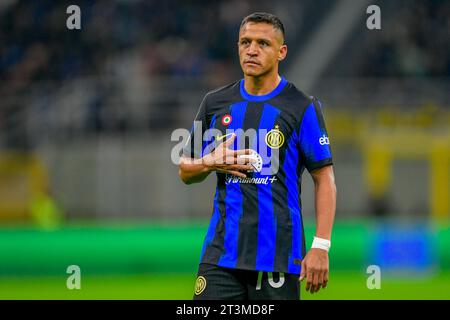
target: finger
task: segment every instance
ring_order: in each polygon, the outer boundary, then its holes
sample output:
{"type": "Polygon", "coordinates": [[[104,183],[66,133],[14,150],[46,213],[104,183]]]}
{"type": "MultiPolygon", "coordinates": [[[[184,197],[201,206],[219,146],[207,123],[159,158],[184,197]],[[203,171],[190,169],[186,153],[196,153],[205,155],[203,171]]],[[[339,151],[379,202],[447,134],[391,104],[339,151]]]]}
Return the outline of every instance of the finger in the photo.
{"type": "Polygon", "coordinates": [[[225,156],[226,161],[224,162],[227,164],[245,164],[245,159],[243,158],[237,157],[232,153],[227,153],[225,156]]]}
{"type": "Polygon", "coordinates": [[[231,153],[224,155],[225,163],[230,164],[235,164],[244,165],[249,163],[253,163],[257,161],[256,159],[244,156],[236,156],[235,154],[231,153]]]}
{"type": "Polygon", "coordinates": [[[326,288],[326,287],[328,283],[328,278],[329,280],[328,275],[328,270],[324,272],[324,281],[322,285],[322,288],[326,288]]]}
{"type": "Polygon", "coordinates": [[[249,155],[253,152],[252,151],[251,149],[240,149],[238,150],[234,150],[234,154],[235,156],[242,155],[249,155]]]}
{"type": "Polygon", "coordinates": [[[253,171],[253,166],[249,165],[244,165],[237,164],[233,165],[229,165],[225,168],[228,170],[236,170],[249,171],[253,171]]]}
{"type": "Polygon", "coordinates": [[[223,163],[227,165],[231,165],[236,164],[238,163],[238,159],[232,156],[227,155],[225,156],[224,157],[224,161],[223,163]]]}
{"type": "Polygon", "coordinates": [[[318,270],[316,270],[314,274],[314,278],[313,282],[314,288],[314,292],[318,292],[320,290],[323,280],[323,272],[318,270]]]}
{"type": "Polygon", "coordinates": [[[299,280],[301,281],[305,278],[306,272],[306,265],[305,260],[302,260],[301,265],[301,271],[299,280]]]}
{"type": "Polygon", "coordinates": [[[309,269],[306,274],[307,285],[306,286],[306,291],[310,291],[311,293],[312,287],[313,278],[313,274],[309,269]]]}
{"type": "Polygon", "coordinates": [[[247,163],[251,163],[246,159],[242,158],[237,158],[233,156],[227,156],[223,159],[225,159],[224,164],[229,165],[227,166],[234,165],[247,165],[247,163]]]}
{"type": "Polygon", "coordinates": [[[244,165],[254,163],[256,162],[256,159],[252,158],[248,158],[247,156],[238,156],[237,158],[233,158],[235,159],[235,163],[242,165],[244,165]]]}
{"type": "Polygon", "coordinates": [[[320,272],[318,275],[318,284],[317,291],[318,291],[322,288],[324,281],[324,272],[320,272]]]}
{"type": "Polygon", "coordinates": [[[319,271],[315,273],[315,278],[314,282],[315,282],[314,288],[314,292],[318,292],[321,288],[323,281],[323,272],[319,271]]]}
{"type": "Polygon", "coordinates": [[[319,274],[318,273],[316,270],[314,273],[313,271],[313,275],[312,286],[311,293],[314,293],[318,291],[319,274]]]}
{"type": "Polygon", "coordinates": [[[228,147],[232,145],[236,137],[236,135],[237,134],[233,133],[230,138],[224,141],[223,144],[224,147],[228,147]]]}

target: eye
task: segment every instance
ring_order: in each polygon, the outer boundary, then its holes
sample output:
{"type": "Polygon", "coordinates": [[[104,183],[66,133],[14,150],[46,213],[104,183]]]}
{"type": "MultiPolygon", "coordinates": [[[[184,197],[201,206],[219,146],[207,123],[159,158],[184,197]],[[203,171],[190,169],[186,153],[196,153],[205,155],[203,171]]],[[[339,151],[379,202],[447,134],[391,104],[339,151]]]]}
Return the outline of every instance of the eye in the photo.
{"type": "Polygon", "coordinates": [[[248,40],[244,39],[240,41],[240,44],[242,45],[246,45],[250,42],[248,40]]]}
{"type": "Polygon", "coordinates": [[[266,41],[260,41],[259,44],[263,47],[265,47],[269,45],[266,41]]]}

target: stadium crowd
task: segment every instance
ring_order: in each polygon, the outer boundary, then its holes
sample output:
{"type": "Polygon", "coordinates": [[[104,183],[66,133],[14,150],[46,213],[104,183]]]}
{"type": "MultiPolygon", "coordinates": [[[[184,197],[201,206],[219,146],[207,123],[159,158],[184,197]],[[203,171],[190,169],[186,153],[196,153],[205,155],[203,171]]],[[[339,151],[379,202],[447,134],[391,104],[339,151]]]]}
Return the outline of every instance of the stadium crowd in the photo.
{"type": "MultiPolygon", "coordinates": [[[[70,80],[87,76],[106,76],[108,71],[107,65],[118,56],[134,53],[142,57],[142,70],[146,78],[165,76],[206,76],[214,74],[218,83],[225,83],[239,76],[235,44],[240,21],[255,3],[262,8],[271,1],[240,0],[226,1],[108,1],[104,0],[94,1],[83,0],[77,2],[82,9],[82,30],[69,31],[66,27],[66,4],[49,0],[11,0],[9,6],[3,5],[0,9],[0,119],[0,132],[7,132],[12,141],[5,145],[13,145],[25,135],[19,124],[24,122],[21,117],[30,104],[21,100],[37,90],[36,97],[46,97],[55,84],[61,87],[70,80]]],[[[449,1],[431,0],[427,1],[414,1],[414,5],[406,5],[401,1],[396,2],[397,11],[391,18],[383,21],[383,28],[390,32],[380,32],[376,38],[366,42],[363,58],[357,65],[353,75],[362,77],[375,76],[382,77],[415,76],[450,77],[450,42],[448,38],[450,27],[450,5],[449,1]]],[[[101,109],[108,108],[108,98],[117,88],[100,85],[97,94],[88,109],[91,116],[86,117],[91,124],[86,126],[100,132],[104,127],[96,119],[101,109]]],[[[295,39],[290,39],[290,53],[295,55],[295,39]]],[[[296,33],[302,39],[306,30],[296,33]]],[[[296,25],[291,23],[290,35],[296,25]]],[[[303,6],[309,16],[308,6],[303,6]]],[[[303,3],[312,4],[314,0],[303,3]]]]}

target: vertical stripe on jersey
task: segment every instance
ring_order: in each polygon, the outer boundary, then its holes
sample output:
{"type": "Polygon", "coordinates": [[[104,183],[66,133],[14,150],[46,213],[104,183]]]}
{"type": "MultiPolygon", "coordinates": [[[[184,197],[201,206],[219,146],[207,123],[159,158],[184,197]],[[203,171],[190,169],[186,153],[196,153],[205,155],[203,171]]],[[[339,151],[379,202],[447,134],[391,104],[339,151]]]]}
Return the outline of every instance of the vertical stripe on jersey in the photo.
{"type": "MultiPolygon", "coordinates": [[[[226,195],[224,200],[225,204],[225,224],[224,247],[224,251],[218,263],[221,266],[234,268],[237,262],[238,250],[238,235],[239,221],[242,215],[243,209],[243,196],[239,183],[231,183],[226,186],[226,195]]],[[[241,102],[232,105],[230,108],[231,110],[232,122],[229,124],[228,129],[233,130],[242,129],[246,111],[247,102],[241,102]]],[[[235,150],[240,137],[238,135],[235,140],[234,146],[235,150]]]]}
{"type": "MultiPolygon", "coordinates": [[[[257,184],[258,194],[258,213],[259,217],[258,224],[258,241],[256,255],[256,270],[268,271],[273,270],[276,252],[276,242],[277,220],[274,213],[274,204],[272,200],[272,186],[269,180],[267,185],[263,184],[257,184]]],[[[268,104],[264,104],[263,112],[259,126],[259,130],[266,130],[267,133],[274,128],[276,119],[280,113],[280,110],[268,104]]],[[[260,150],[261,147],[267,148],[267,152],[262,152],[264,157],[270,158],[271,154],[271,149],[265,145],[264,141],[259,141],[258,146],[254,143],[254,149],[260,150]]],[[[261,173],[255,172],[253,177],[258,178],[264,177],[261,173]]],[[[263,167],[270,168],[270,162],[263,167]]],[[[268,163],[267,159],[263,159],[263,163],[268,163]]]]}
{"type": "MultiPolygon", "coordinates": [[[[201,156],[200,150],[195,150],[196,145],[196,141],[195,139],[197,136],[199,128],[199,122],[195,120],[190,130],[189,138],[185,146],[183,147],[182,154],[187,157],[194,158],[200,158],[201,156]]],[[[202,134],[200,131],[200,135],[202,134]]]]}
{"type": "Polygon", "coordinates": [[[216,203],[219,216],[218,221],[215,228],[215,233],[213,238],[209,246],[206,246],[204,255],[201,261],[207,263],[218,264],[221,256],[224,250],[225,228],[226,209],[225,207],[226,189],[224,175],[217,173],[218,185],[217,183],[218,190],[218,194],[217,205],[216,203]]]}
{"type": "MultiPolygon", "coordinates": [[[[252,183],[241,184],[241,190],[245,197],[243,205],[243,213],[239,222],[238,245],[238,255],[237,268],[251,269],[255,269],[256,263],[258,236],[258,220],[259,218],[257,209],[259,201],[257,184],[252,183]],[[244,252],[247,254],[242,254],[244,252]]],[[[257,144],[258,136],[257,130],[259,126],[263,112],[263,107],[262,103],[248,102],[246,114],[242,129],[245,133],[245,140],[241,139],[240,148],[251,148],[256,150],[255,145],[257,144]]],[[[254,177],[254,173],[247,173],[248,178],[254,177]]]]}
{"type": "MultiPolygon", "coordinates": [[[[212,143],[214,138],[212,134],[211,129],[213,129],[215,125],[216,119],[216,114],[214,114],[211,120],[208,132],[204,138],[205,138],[204,141],[202,136],[202,158],[205,154],[205,150],[208,145],[212,143]]],[[[208,151],[206,154],[209,153],[208,151]]]]}
{"type": "Polygon", "coordinates": [[[214,209],[212,217],[209,226],[204,242],[203,247],[201,253],[201,257],[200,261],[202,261],[207,246],[209,246],[213,239],[215,235],[218,221],[219,221],[220,216],[219,211],[218,199],[219,195],[219,189],[220,188],[216,187],[216,191],[214,199],[214,209]]]}
{"type": "MultiPolygon", "coordinates": [[[[204,243],[202,248],[200,261],[202,261],[206,248],[211,243],[214,238],[217,225],[220,216],[218,203],[219,189],[220,188],[216,187],[216,191],[214,199],[214,204],[213,208],[214,208],[213,214],[211,218],[210,224],[205,238],[204,243]]],[[[202,151],[202,157],[205,153],[205,150],[209,142],[210,144],[213,138],[210,130],[209,133],[205,138],[206,141],[203,142],[202,151]]],[[[215,113],[210,123],[209,130],[213,129],[215,127],[216,117],[215,113]]]]}
{"type": "Polygon", "coordinates": [[[300,273],[300,265],[294,264],[294,260],[298,259],[302,259],[302,245],[303,239],[301,238],[302,228],[300,203],[299,202],[299,179],[297,171],[299,160],[299,154],[297,140],[297,134],[294,132],[289,140],[286,151],[285,158],[283,165],[284,172],[286,173],[285,180],[287,191],[287,205],[290,212],[290,216],[292,225],[292,248],[288,260],[288,273],[300,273]]]}
{"type": "Polygon", "coordinates": [[[290,212],[287,207],[288,201],[288,192],[286,182],[286,175],[293,173],[285,171],[284,163],[287,156],[286,154],[290,140],[293,134],[293,130],[289,126],[282,118],[279,118],[276,123],[280,125],[279,130],[284,134],[285,138],[284,145],[279,150],[278,159],[279,157],[279,168],[277,176],[278,180],[272,186],[272,200],[274,204],[274,210],[277,221],[276,247],[275,268],[287,270],[289,258],[291,254],[292,246],[292,221],[290,212]]]}

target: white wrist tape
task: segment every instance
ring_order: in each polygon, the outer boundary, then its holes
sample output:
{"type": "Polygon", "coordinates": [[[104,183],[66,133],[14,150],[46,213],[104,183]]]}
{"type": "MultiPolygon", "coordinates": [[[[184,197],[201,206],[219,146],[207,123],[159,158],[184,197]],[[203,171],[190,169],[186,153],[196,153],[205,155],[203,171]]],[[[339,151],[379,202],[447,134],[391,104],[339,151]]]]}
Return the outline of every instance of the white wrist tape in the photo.
{"type": "Polygon", "coordinates": [[[330,248],[331,244],[330,240],[325,239],[316,237],[314,237],[311,248],[317,248],[325,250],[328,252],[330,248]]]}

